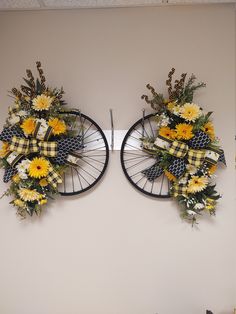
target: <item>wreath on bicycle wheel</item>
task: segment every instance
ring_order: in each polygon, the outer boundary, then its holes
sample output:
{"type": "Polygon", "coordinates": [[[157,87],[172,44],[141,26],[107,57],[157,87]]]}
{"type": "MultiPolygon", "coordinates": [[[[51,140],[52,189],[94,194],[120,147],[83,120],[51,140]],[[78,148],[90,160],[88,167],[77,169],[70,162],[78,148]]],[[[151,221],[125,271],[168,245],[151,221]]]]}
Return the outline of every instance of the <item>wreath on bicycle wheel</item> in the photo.
{"type": "Polygon", "coordinates": [[[172,197],[176,199],[182,209],[182,217],[194,223],[197,221],[197,215],[207,212],[211,215],[215,214],[217,200],[221,197],[215,189],[216,185],[212,182],[215,176],[214,174],[220,161],[226,165],[224,153],[215,134],[211,116],[212,112],[205,113],[201,107],[193,102],[194,92],[200,88],[205,87],[205,83],[196,83],[196,77],[192,74],[186,81],[187,73],[183,73],[180,79],[175,80],[173,87],[172,81],[175,70],[173,67],[168,75],[168,79],[166,82],[168,89],[168,99],[165,99],[162,94],[157,93],[153,87],[149,84],[147,86],[153,96],[150,98],[146,95],[141,96],[156,112],[155,120],[157,127],[157,132],[155,137],[141,137],[142,149],[149,154],[155,157],[156,163],[143,171],[143,175],[150,181],[156,180],[160,176],[164,174],[170,182],[170,193],[172,197]]]}
{"type": "Polygon", "coordinates": [[[0,139],[3,143],[0,153],[0,164],[5,170],[3,181],[6,183],[10,181],[10,186],[4,195],[12,195],[13,199],[10,203],[17,208],[17,214],[24,218],[28,215],[41,214],[43,205],[47,204],[48,199],[54,194],[58,193],[58,184],[62,183],[62,175],[69,165],[77,166],[77,162],[78,156],[73,152],[83,148],[83,139],[81,135],[77,135],[71,130],[75,120],[73,116],[66,114],[64,107],[66,103],[62,98],[64,93],[63,89],[51,88],[45,85],[45,78],[40,62],[36,62],[39,77],[35,80],[31,70],[26,70],[27,78],[23,78],[27,85],[21,85],[21,89],[12,88],[11,93],[14,99],[14,105],[9,108],[9,114],[5,124],[3,130],[0,134],[0,139]]]}

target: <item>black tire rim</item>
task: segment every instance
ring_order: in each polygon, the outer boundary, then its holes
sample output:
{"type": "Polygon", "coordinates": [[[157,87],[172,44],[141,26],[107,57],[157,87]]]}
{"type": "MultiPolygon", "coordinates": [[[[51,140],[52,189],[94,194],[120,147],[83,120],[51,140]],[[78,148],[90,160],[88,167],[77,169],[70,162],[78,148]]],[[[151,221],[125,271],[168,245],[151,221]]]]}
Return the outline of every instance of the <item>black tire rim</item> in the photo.
{"type": "Polygon", "coordinates": [[[102,130],[96,122],[89,117],[77,111],[71,111],[65,113],[75,115],[80,127],[79,134],[82,132],[83,134],[84,148],[76,152],[80,157],[79,163],[77,167],[69,166],[66,172],[63,176],[63,183],[59,187],[59,193],[63,196],[68,196],[77,195],[85,192],[92,188],[100,181],[106,170],[108,164],[109,158],[109,149],[107,141],[105,136],[102,130]]]}
{"type": "Polygon", "coordinates": [[[156,114],[150,114],[142,118],[133,124],[130,128],[126,134],[122,143],[120,154],[121,164],[124,173],[129,182],[138,190],[146,195],[157,198],[170,198],[170,186],[169,181],[164,174],[159,177],[151,182],[142,174],[143,170],[155,164],[155,158],[141,148],[141,142],[140,137],[155,137],[155,135],[158,127],[154,128],[155,124],[152,119],[156,114]],[[138,170],[135,173],[135,169],[138,170]]]}

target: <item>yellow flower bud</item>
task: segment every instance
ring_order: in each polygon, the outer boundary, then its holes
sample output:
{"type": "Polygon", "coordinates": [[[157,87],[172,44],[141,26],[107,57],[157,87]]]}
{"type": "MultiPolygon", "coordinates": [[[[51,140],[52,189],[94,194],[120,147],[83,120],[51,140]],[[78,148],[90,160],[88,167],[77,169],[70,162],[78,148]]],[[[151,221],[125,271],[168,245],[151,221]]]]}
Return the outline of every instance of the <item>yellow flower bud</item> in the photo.
{"type": "Polygon", "coordinates": [[[18,182],[19,184],[20,180],[19,174],[17,174],[12,177],[13,182],[17,184],[18,182]]]}
{"type": "Polygon", "coordinates": [[[47,203],[47,199],[43,199],[38,203],[41,205],[43,205],[47,203]]]}

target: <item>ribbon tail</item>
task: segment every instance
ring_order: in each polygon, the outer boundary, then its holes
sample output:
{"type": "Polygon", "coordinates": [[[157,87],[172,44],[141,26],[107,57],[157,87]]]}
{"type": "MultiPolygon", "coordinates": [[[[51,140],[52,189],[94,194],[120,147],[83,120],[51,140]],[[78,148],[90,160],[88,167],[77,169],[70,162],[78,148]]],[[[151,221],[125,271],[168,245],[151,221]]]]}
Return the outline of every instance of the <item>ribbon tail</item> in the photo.
{"type": "Polygon", "coordinates": [[[186,163],[184,159],[180,158],[175,158],[171,164],[167,169],[169,172],[177,178],[179,178],[185,173],[186,169],[186,163]]]}
{"type": "Polygon", "coordinates": [[[145,175],[148,180],[152,182],[157,178],[163,174],[164,170],[159,166],[159,162],[156,162],[155,164],[150,167],[147,168],[142,171],[141,173],[145,175]]]}
{"type": "Polygon", "coordinates": [[[225,157],[224,151],[222,148],[220,151],[220,155],[218,161],[219,162],[223,163],[226,167],[227,165],[225,157]]]}
{"type": "Polygon", "coordinates": [[[18,173],[17,169],[14,167],[8,167],[10,168],[6,168],[5,171],[3,178],[3,182],[6,183],[8,183],[11,179],[12,177],[18,173]]]}
{"type": "Polygon", "coordinates": [[[48,183],[50,184],[56,189],[58,184],[62,183],[62,181],[61,177],[58,173],[58,172],[54,170],[54,169],[51,164],[49,167],[49,170],[47,178],[48,183]]]}
{"type": "MultiPolygon", "coordinates": [[[[78,157],[75,153],[75,152],[84,148],[83,139],[83,137],[79,135],[80,136],[78,136],[74,138],[69,138],[58,141],[58,150],[57,155],[54,160],[54,161],[60,165],[69,164],[72,159],[71,155],[78,157]]],[[[77,163],[74,161],[72,161],[73,165],[74,165],[77,163]]]]}

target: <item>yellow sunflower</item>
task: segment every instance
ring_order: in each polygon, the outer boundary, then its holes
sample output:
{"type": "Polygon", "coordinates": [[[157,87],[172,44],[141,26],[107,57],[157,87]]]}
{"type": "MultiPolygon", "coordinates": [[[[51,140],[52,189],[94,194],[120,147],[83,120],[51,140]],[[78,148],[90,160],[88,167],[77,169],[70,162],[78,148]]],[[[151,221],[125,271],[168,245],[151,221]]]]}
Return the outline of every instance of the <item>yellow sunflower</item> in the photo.
{"type": "Polygon", "coordinates": [[[43,195],[38,192],[34,189],[35,190],[31,190],[26,188],[21,188],[18,192],[19,195],[21,199],[22,200],[26,202],[27,201],[33,202],[31,201],[37,201],[41,199],[42,199],[43,195]]]}
{"type": "Polygon", "coordinates": [[[1,158],[5,157],[10,150],[9,149],[10,145],[6,142],[3,142],[2,145],[2,147],[0,151],[0,156],[1,158]]]}
{"type": "Polygon", "coordinates": [[[176,179],[176,178],[173,174],[166,170],[164,172],[169,181],[175,181],[176,179]]]}
{"type": "Polygon", "coordinates": [[[62,134],[66,132],[66,125],[64,121],[57,118],[54,118],[49,120],[48,125],[52,127],[52,132],[55,136],[56,135],[62,134]]]}
{"type": "Polygon", "coordinates": [[[44,187],[48,185],[48,182],[46,178],[42,178],[39,182],[39,185],[42,187],[44,187]]]}
{"type": "Polygon", "coordinates": [[[160,135],[167,138],[171,139],[175,139],[176,135],[176,134],[175,130],[171,129],[168,127],[161,127],[159,130],[159,135],[160,135]]]}
{"type": "Polygon", "coordinates": [[[47,110],[49,109],[52,103],[53,100],[54,99],[49,96],[47,96],[43,94],[39,95],[35,98],[34,98],[32,102],[33,102],[33,106],[32,106],[34,110],[38,111],[47,110]]]}
{"type": "Polygon", "coordinates": [[[36,123],[35,119],[31,117],[30,117],[25,120],[24,121],[20,126],[24,132],[25,134],[29,135],[33,133],[35,129],[36,123]]]}
{"type": "Polygon", "coordinates": [[[192,193],[193,194],[199,192],[200,192],[206,188],[208,183],[208,181],[207,177],[201,176],[202,177],[196,176],[194,176],[189,180],[188,185],[188,190],[187,188],[188,193],[192,193]]]}
{"type": "Polygon", "coordinates": [[[189,124],[182,123],[177,125],[176,126],[176,138],[181,140],[182,139],[187,140],[191,139],[194,135],[192,132],[193,128],[193,126],[189,124]]]}
{"type": "Polygon", "coordinates": [[[45,177],[48,175],[49,167],[49,162],[45,159],[41,157],[35,157],[31,162],[29,166],[29,167],[28,171],[30,176],[34,178],[38,178],[45,177]]]}
{"type": "Polygon", "coordinates": [[[215,138],[215,133],[213,123],[209,121],[209,122],[206,123],[202,128],[203,131],[208,134],[211,139],[214,140],[215,138]]]}
{"type": "Polygon", "coordinates": [[[193,122],[201,115],[201,110],[199,106],[193,103],[186,103],[181,107],[180,112],[180,116],[184,119],[188,121],[193,122]]]}

